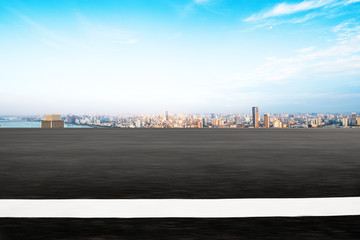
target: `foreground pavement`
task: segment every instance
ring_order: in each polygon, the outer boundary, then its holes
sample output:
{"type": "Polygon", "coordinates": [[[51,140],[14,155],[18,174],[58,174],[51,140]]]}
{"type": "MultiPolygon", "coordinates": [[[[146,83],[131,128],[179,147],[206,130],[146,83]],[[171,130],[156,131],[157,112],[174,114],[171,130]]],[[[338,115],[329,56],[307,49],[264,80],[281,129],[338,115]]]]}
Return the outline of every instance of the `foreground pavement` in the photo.
{"type": "Polygon", "coordinates": [[[328,240],[359,239],[360,231],[359,227],[360,221],[360,216],[350,216],[346,217],[315,217],[293,218],[219,218],[215,219],[201,218],[176,218],[156,219],[152,218],[136,219],[69,219],[65,218],[59,219],[34,219],[28,218],[4,219],[0,219],[0,239],[5,240],[15,240],[19,239],[24,240],[46,240],[50,239],[55,240],[80,240],[151,239],[159,239],[163,240],[176,239],[203,239],[207,240],[228,239],[295,239],[317,240],[320,239],[328,240]]]}
{"type": "MultiPolygon", "coordinates": [[[[0,129],[0,203],[3,208],[0,220],[0,239],[8,240],[19,239],[82,239],[86,240],[115,239],[358,239],[360,219],[357,204],[360,194],[360,131],[356,129],[0,129]],[[159,211],[152,211],[152,215],[145,215],[141,208],[155,199],[172,202],[182,199],[189,201],[214,201],[222,204],[211,206],[198,212],[188,208],[180,209],[173,215],[155,216],[159,211]],[[40,204],[47,199],[61,204],[68,201],[116,201],[138,201],[133,199],[145,199],[144,206],[128,205],[115,206],[114,212],[109,204],[93,206],[86,210],[86,202],[67,210],[66,214],[58,213],[65,207],[40,204]],[[274,202],[287,200],[293,198],[293,215],[286,215],[283,210],[290,207],[283,202],[272,206],[267,203],[256,206],[256,202],[267,200],[274,202]],[[124,218],[126,211],[135,214],[139,208],[141,214],[135,218],[124,218]],[[86,214],[98,212],[93,218],[78,218],[82,210],[86,214]],[[343,197],[340,202],[333,202],[335,197],[343,197]],[[317,213],[312,217],[299,217],[308,214],[317,213]],[[4,207],[5,202],[16,205],[4,207]],[[28,199],[18,206],[20,199],[28,199]],[[236,206],[225,201],[237,202],[236,206]],[[277,209],[283,214],[276,215],[277,209]]],[[[160,206],[164,212],[171,213],[172,209],[160,206]]],[[[195,206],[198,211],[207,206],[195,206]]]]}
{"type": "Polygon", "coordinates": [[[360,129],[0,129],[0,183],[0,199],[43,199],[68,199],[81,198],[86,199],[101,198],[105,199],[190,198],[280,198],[303,197],[339,197],[360,196],[360,129]]]}

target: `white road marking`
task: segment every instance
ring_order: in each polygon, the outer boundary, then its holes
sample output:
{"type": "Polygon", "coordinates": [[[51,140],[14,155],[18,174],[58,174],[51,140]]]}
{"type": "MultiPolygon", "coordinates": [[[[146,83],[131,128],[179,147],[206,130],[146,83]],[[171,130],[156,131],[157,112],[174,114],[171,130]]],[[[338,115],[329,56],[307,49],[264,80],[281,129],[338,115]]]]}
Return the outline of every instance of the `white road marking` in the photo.
{"type": "Polygon", "coordinates": [[[310,216],[328,216],[351,215],[360,215],[360,197],[344,197],[342,198],[294,198],[260,199],[120,199],[79,199],[57,200],[22,200],[18,199],[0,200],[0,217],[24,217],[47,218],[58,218],[62,217],[73,218],[153,218],[176,217],[217,218],[242,217],[287,217],[310,216]]]}

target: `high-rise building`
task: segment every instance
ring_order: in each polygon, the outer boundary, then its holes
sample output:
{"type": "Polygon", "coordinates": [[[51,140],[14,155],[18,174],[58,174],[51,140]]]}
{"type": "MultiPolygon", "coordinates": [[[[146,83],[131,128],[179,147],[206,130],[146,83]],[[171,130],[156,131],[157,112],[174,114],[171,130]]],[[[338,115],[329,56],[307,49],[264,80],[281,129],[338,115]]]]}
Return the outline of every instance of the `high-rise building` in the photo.
{"type": "Polygon", "coordinates": [[[258,128],[259,126],[259,118],[258,111],[258,107],[252,107],[252,116],[253,126],[254,128],[258,128]]]}
{"type": "Polygon", "coordinates": [[[203,120],[203,127],[207,126],[207,119],[205,118],[201,119],[203,120]]]}
{"type": "Polygon", "coordinates": [[[169,119],[168,111],[166,109],[165,116],[166,121],[170,120],[169,119]]]}
{"type": "Polygon", "coordinates": [[[64,128],[64,121],[61,120],[61,115],[57,114],[46,114],[44,119],[45,120],[41,122],[41,128],[64,128]]]}
{"type": "Polygon", "coordinates": [[[200,119],[197,119],[197,128],[201,128],[201,123],[200,119]]]}
{"type": "Polygon", "coordinates": [[[352,126],[356,126],[357,124],[357,118],[356,113],[352,113],[350,121],[350,125],[352,126]]]}
{"type": "Polygon", "coordinates": [[[65,121],[68,123],[74,124],[76,120],[76,117],[73,115],[69,115],[67,116],[65,121]]]}
{"type": "Polygon", "coordinates": [[[141,123],[140,119],[137,119],[135,122],[135,126],[136,128],[140,128],[141,127],[141,123]]]}
{"type": "Polygon", "coordinates": [[[237,116],[235,118],[235,124],[240,124],[240,118],[241,117],[237,116]]]}
{"type": "Polygon", "coordinates": [[[264,114],[264,126],[265,128],[269,128],[270,126],[270,122],[269,115],[268,114],[264,114]]]}
{"type": "Polygon", "coordinates": [[[342,126],[347,127],[348,125],[348,118],[342,118],[342,126]]]}

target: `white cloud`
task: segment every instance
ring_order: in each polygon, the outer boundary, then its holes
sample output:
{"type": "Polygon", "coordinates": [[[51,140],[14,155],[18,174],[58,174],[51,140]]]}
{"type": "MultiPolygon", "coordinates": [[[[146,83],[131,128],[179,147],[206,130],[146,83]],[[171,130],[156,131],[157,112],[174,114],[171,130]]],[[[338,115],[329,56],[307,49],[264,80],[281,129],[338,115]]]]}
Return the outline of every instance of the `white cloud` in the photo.
{"type": "Polygon", "coordinates": [[[312,51],[316,48],[313,46],[309,47],[308,47],[300,49],[297,51],[299,54],[307,54],[311,52],[314,52],[312,51]]]}
{"type": "Polygon", "coordinates": [[[360,0],[349,0],[344,2],[345,5],[353,3],[360,2],[360,0]]]}
{"type": "Polygon", "coordinates": [[[306,22],[312,19],[316,18],[320,16],[327,15],[324,13],[309,13],[302,17],[298,18],[291,19],[290,22],[295,23],[301,23],[306,22]]]}
{"type": "Polygon", "coordinates": [[[128,40],[124,43],[127,44],[131,44],[129,45],[134,44],[135,44],[139,41],[135,39],[131,39],[129,40],[128,40]]]}
{"type": "Polygon", "coordinates": [[[356,35],[360,32],[360,26],[357,22],[356,19],[351,19],[338,25],[333,28],[333,32],[337,34],[338,34],[339,40],[343,40],[347,39],[356,35]]]}
{"type": "MultiPolygon", "coordinates": [[[[324,7],[328,8],[332,8],[340,6],[345,6],[354,3],[360,2],[360,0],[344,0],[340,1],[332,0],[305,0],[298,3],[288,3],[284,2],[279,4],[275,6],[269,10],[254,14],[244,20],[244,21],[249,22],[262,20],[270,18],[293,14],[300,12],[303,12],[324,7]]],[[[304,22],[319,16],[324,15],[324,13],[310,13],[301,18],[291,20],[294,23],[299,23],[304,22]]]]}
{"type": "Polygon", "coordinates": [[[104,41],[108,41],[115,44],[135,44],[139,41],[133,36],[134,34],[133,32],[125,31],[115,26],[110,26],[95,22],[90,21],[90,19],[86,18],[86,17],[79,13],[76,14],[78,20],[80,24],[81,30],[84,33],[88,35],[94,40],[104,41]]]}
{"type": "Polygon", "coordinates": [[[17,11],[10,11],[16,16],[24,22],[24,23],[31,28],[31,32],[36,34],[36,38],[41,42],[50,47],[59,49],[72,48],[90,50],[92,51],[100,45],[115,49],[120,45],[133,45],[139,42],[135,37],[133,32],[124,31],[116,27],[106,25],[92,22],[87,18],[79,13],[76,13],[77,21],[78,25],[75,25],[79,34],[75,38],[74,36],[70,37],[53,28],[51,29],[46,26],[46,23],[38,22],[32,18],[17,11]]]}
{"type": "Polygon", "coordinates": [[[211,0],[195,0],[193,1],[197,4],[203,4],[208,2],[211,0]]]}
{"type": "Polygon", "coordinates": [[[287,58],[282,58],[270,57],[266,58],[267,62],[259,67],[237,77],[237,80],[232,82],[234,88],[244,86],[244,81],[248,82],[247,87],[254,88],[275,85],[290,84],[291,82],[302,81],[312,79],[317,79],[320,81],[325,81],[325,79],[334,79],[337,77],[342,80],[348,76],[356,76],[360,74],[360,28],[358,32],[345,40],[337,40],[335,44],[329,48],[319,49],[312,46],[297,50],[297,54],[295,56],[287,58]]]}
{"type": "Polygon", "coordinates": [[[195,11],[197,7],[204,7],[208,10],[211,10],[207,8],[214,3],[213,0],[192,0],[192,1],[184,5],[180,5],[182,6],[178,8],[178,12],[181,17],[185,17],[189,14],[195,11]]]}
{"type": "Polygon", "coordinates": [[[260,20],[268,18],[291,14],[303,11],[305,11],[322,7],[327,5],[333,2],[335,0],[313,0],[311,1],[303,1],[299,3],[292,4],[286,3],[281,3],[277,5],[268,11],[252,15],[246,19],[244,20],[248,22],[260,20]]]}
{"type": "Polygon", "coordinates": [[[14,11],[13,12],[14,14],[22,20],[28,25],[32,27],[39,36],[41,42],[45,43],[46,45],[58,48],[62,45],[65,44],[76,45],[77,43],[69,38],[65,37],[65,36],[47,28],[44,25],[40,24],[29,17],[21,13],[14,11]]]}

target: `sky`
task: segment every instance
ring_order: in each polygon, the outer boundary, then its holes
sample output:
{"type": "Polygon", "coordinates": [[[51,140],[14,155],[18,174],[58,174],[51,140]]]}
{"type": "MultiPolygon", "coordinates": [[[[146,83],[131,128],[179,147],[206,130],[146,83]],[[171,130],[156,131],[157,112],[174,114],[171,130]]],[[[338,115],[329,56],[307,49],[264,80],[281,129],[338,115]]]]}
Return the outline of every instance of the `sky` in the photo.
{"type": "Polygon", "coordinates": [[[251,106],[259,106],[259,112],[360,112],[360,0],[292,0],[286,1],[266,0],[131,0],[61,0],[0,0],[0,115],[17,114],[71,113],[75,114],[88,113],[112,114],[121,113],[162,113],[167,110],[171,113],[224,113],[251,112],[251,106]]]}

